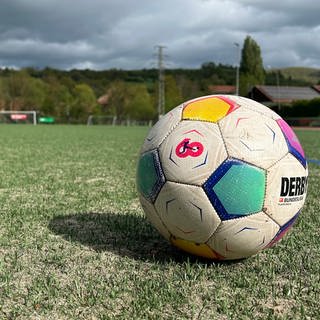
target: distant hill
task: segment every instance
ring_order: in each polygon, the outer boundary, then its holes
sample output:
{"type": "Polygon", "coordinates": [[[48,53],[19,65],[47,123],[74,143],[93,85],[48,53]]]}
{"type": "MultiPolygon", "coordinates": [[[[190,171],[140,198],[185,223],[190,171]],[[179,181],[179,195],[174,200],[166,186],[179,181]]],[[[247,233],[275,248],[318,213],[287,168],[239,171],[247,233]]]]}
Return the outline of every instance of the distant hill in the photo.
{"type": "Polygon", "coordinates": [[[320,69],[303,67],[287,67],[289,68],[284,68],[280,69],[281,73],[287,78],[297,79],[302,80],[309,82],[313,84],[319,84],[320,82],[320,69]]]}

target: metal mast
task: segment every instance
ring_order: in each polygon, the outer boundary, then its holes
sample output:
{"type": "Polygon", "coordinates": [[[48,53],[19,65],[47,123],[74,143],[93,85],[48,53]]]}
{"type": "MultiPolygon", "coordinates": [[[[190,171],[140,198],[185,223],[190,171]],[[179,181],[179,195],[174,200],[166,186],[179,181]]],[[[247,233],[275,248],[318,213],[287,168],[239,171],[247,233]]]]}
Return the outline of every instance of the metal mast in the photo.
{"type": "Polygon", "coordinates": [[[158,91],[159,89],[158,98],[158,119],[159,119],[164,115],[165,111],[165,96],[164,69],[164,60],[163,49],[166,47],[164,46],[159,45],[157,46],[158,50],[158,63],[159,77],[158,81],[159,81],[158,87],[159,85],[158,91]]]}
{"type": "Polygon", "coordinates": [[[239,76],[240,60],[240,47],[239,43],[234,42],[236,43],[233,44],[237,47],[237,56],[236,73],[236,95],[239,96],[239,76]]]}

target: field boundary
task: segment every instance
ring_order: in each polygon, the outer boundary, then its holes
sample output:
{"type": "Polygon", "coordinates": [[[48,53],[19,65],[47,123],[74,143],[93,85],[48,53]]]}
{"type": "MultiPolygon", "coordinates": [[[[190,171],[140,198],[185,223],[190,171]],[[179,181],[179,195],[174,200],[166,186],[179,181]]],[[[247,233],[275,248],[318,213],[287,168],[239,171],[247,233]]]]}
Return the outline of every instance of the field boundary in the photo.
{"type": "Polygon", "coordinates": [[[292,127],[294,130],[298,130],[313,131],[320,131],[320,127],[302,126],[304,127],[298,126],[294,126],[292,127]]]}

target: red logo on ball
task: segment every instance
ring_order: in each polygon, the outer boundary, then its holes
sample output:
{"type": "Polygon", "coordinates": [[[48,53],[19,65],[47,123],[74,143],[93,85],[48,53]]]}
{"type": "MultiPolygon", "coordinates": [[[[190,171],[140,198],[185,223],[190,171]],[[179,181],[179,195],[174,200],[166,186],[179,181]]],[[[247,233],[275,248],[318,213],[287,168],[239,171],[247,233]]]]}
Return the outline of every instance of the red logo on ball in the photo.
{"type": "Polygon", "coordinates": [[[204,149],[203,145],[199,142],[191,142],[190,144],[190,139],[188,138],[186,138],[178,144],[175,151],[177,156],[181,158],[184,158],[189,156],[193,157],[197,157],[201,155],[202,154],[204,149]]]}

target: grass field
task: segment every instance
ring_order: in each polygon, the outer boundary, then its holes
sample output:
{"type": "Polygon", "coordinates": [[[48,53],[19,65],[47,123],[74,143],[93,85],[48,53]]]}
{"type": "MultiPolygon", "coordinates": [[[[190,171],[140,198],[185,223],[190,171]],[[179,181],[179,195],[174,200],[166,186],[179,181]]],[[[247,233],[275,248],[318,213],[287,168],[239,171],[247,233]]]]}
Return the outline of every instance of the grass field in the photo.
{"type": "MultiPolygon", "coordinates": [[[[204,319],[303,319],[320,319],[319,303],[320,297],[320,233],[319,196],[320,168],[318,164],[309,164],[309,190],[305,207],[292,231],[276,246],[248,259],[235,262],[217,263],[194,258],[177,250],[160,237],[145,220],[139,205],[135,188],[135,170],[138,151],[148,128],[61,126],[12,126],[1,125],[0,133],[0,319],[204,319]]],[[[320,159],[320,132],[297,131],[309,159],[320,159]]]]}

